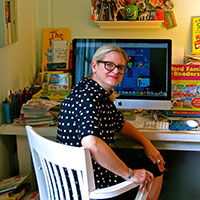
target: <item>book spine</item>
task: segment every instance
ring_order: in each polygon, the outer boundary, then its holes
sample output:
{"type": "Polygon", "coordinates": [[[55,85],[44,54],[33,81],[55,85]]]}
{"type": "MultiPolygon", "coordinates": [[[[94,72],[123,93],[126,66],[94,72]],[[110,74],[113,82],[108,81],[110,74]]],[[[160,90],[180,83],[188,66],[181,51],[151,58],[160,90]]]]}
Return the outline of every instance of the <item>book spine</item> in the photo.
{"type": "Polygon", "coordinates": [[[31,187],[30,183],[25,183],[23,184],[16,189],[8,193],[8,200],[20,200],[30,188],[31,187]]]}
{"type": "Polygon", "coordinates": [[[33,193],[29,198],[29,200],[39,200],[39,192],[37,191],[33,193]]]}

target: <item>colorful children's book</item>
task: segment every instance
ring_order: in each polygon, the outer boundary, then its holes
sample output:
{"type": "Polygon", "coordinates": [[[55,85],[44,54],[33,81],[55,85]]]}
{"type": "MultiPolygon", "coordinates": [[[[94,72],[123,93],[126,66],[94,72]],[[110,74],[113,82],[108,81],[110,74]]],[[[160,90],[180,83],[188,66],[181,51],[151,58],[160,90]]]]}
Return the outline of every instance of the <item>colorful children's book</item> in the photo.
{"type": "Polygon", "coordinates": [[[200,17],[193,17],[192,20],[192,54],[200,54],[200,17]]]}
{"type": "Polygon", "coordinates": [[[70,41],[70,29],[68,28],[44,28],[42,31],[42,71],[46,71],[47,69],[45,68],[47,63],[52,63],[52,47],[53,41],[70,41]]]}
{"type": "Polygon", "coordinates": [[[173,64],[172,67],[172,110],[181,111],[200,111],[200,65],[191,65],[177,64],[173,64]]]}
{"type": "Polygon", "coordinates": [[[173,28],[177,26],[177,21],[176,23],[175,15],[173,11],[165,11],[164,14],[164,22],[167,29],[173,28]]]}

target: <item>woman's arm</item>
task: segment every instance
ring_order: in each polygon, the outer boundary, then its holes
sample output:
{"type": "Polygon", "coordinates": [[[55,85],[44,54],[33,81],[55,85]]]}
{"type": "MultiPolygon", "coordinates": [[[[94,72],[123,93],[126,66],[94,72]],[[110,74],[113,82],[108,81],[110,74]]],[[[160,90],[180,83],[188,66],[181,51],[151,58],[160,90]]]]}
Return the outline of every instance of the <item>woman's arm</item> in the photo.
{"type": "Polygon", "coordinates": [[[129,122],[125,121],[123,128],[121,129],[119,133],[127,138],[135,141],[141,143],[144,147],[145,152],[151,161],[155,164],[157,162],[158,167],[161,172],[162,172],[166,169],[165,168],[164,166],[165,162],[160,153],[152,144],[149,140],[142,135],[142,133],[131,124],[129,122]]]}
{"type": "MultiPolygon", "coordinates": [[[[129,175],[129,169],[126,165],[113,151],[103,140],[95,136],[89,135],[84,137],[83,138],[81,142],[83,147],[85,147],[89,149],[92,157],[98,164],[112,172],[123,178],[127,178],[129,175]]],[[[148,189],[149,185],[153,180],[153,174],[143,169],[140,169],[136,170],[132,170],[133,174],[133,177],[129,180],[140,184],[140,188],[144,187],[148,189]],[[145,184],[146,181],[148,181],[148,184],[145,184]]]]}
{"type": "Polygon", "coordinates": [[[83,137],[82,142],[81,141],[82,145],[83,146],[89,149],[91,154],[92,158],[102,166],[107,169],[108,169],[114,173],[122,177],[128,177],[129,171],[128,173],[128,168],[123,161],[119,159],[119,158],[107,144],[101,139],[95,136],[89,135],[90,136],[83,137]]]}

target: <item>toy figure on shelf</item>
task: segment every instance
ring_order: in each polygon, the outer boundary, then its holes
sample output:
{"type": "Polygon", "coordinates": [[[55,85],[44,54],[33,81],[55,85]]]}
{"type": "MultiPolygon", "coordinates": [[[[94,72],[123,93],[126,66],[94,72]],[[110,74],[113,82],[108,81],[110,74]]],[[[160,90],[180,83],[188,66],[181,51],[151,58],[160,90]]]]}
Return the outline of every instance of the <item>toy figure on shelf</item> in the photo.
{"type": "Polygon", "coordinates": [[[93,11],[95,16],[94,18],[98,21],[111,21],[124,20],[125,18],[124,5],[124,1],[122,0],[116,0],[118,1],[110,0],[97,0],[95,3],[95,11],[93,11]]]}
{"type": "Polygon", "coordinates": [[[100,0],[96,1],[95,6],[96,10],[95,14],[97,17],[95,18],[99,21],[113,21],[116,16],[116,9],[117,11],[116,4],[115,5],[114,1],[110,0],[101,0],[99,1],[100,0]]]}
{"type": "Polygon", "coordinates": [[[128,20],[136,20],[138,16],[138,6],[136,5],[127,5],[126,7],[125,5],[125,10],[126,16],[128,20]]]}
{"type": "Polygon", "coordinates": [[[154,20],[161,21],[165,20],[167,25],[168,26],[165,27],[170,28],[168,24],[170,20],[174,22],[174,25],[176,25],[175,20],[172,9],[174,8],[174,4],[173,4],[172,0],[93,0],[92,15],[92,19],[98,21],[114,21],[135,20],[141,21],[154,20]]]}

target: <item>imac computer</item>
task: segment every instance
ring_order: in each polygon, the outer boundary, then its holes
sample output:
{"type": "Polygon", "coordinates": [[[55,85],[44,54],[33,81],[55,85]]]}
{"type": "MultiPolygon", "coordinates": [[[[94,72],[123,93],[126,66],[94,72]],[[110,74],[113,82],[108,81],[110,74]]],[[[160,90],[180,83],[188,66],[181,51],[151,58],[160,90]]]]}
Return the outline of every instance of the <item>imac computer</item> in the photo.
{"type": "Polygon", "coordinates": [[[168,39],[102,39],[98,38],[94,39],[85,39],[77,38],[73,40],[73,56],[72,60],[73,80],[73,84],[76,84],[84,76],[86,77],[92,73],[91,64],[93,55],[100,46],[107,44],[115,44],[122,48],[126,53],[129,59],[127,63],[128,71],[124,76],[122,82],[113,89],[119,94],[119,95],[114,102],[117,108],[124,110],[135,109],[162,110],[169,110],[171,107],[171,56],[172,42],[168,39]]]}

